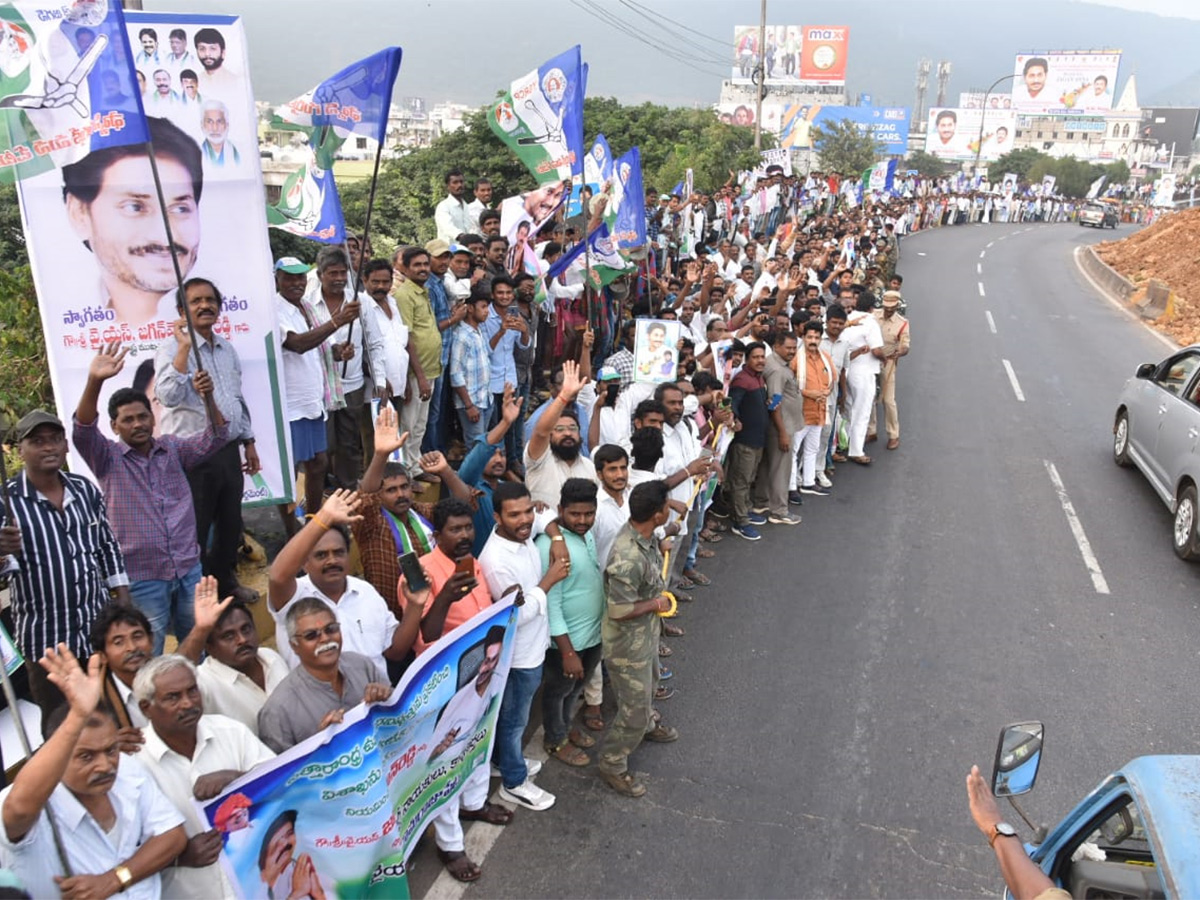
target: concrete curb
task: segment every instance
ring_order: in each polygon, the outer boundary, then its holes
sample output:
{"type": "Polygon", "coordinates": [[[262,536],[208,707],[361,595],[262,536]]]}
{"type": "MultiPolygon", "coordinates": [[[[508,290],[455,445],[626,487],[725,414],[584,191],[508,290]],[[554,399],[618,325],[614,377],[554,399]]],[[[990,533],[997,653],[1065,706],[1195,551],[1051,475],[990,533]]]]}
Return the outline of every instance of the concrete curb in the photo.
{"type": "Polygon", "coordinates": [[[1100,266],[1112,273],[1115,277],[1127,283],[1129,282],[1097,258],[1091,246],[1077,246],[1072,255],[1079,271],[1099,295],[1134,322],[1140,325],[1170,351],[1178,350],[1181,346],[1169,336],[1159,331],[1131,309],[1127,299],[1123,299],[1115,294],[1113,290],[1093,276],[1089,266],[1083,261],[1090,257],[1100,266]]]}
{"type": "Polygon", "coordinates": [[[1108,294],[1123,303],[1129,303],[1136,290],[1134,284],[1104,262],[1096,253],[1093,246],[1087,245],[1080,248],[1076,258],[1081,269],[1099,286],[1108,294]]]}

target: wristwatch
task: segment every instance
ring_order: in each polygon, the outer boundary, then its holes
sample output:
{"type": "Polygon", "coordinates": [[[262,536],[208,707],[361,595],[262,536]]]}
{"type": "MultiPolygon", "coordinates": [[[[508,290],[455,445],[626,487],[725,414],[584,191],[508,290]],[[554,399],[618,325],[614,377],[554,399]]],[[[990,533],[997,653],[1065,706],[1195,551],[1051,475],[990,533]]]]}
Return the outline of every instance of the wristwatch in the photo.
{"type": "Polygon", "coordinates": [[[1001,821],[992,825],[989,836],[989,846],[993,847],[996,840],[999,836],[1012,837],[1018,837],[1016,830],[1010,823],[1001,821]]]}
{"type": "Polygon", "coordinates": [[[113,871],[120,885],[119,891],[123,893],[132,882],[133,878],[131,871],[123,864],[116,866],[113,871]]]}

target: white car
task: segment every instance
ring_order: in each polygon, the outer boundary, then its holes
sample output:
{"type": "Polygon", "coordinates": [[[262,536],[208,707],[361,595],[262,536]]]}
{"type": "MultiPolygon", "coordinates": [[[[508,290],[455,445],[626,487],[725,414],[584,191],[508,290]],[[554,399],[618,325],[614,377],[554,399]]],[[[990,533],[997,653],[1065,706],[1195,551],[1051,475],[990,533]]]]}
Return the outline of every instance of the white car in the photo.
{"type": "Polygon", "coordinates": [[[1113,453],[1115,462],[1122,466],[1136,465],[1174,515],[1173,542],[1175,553],[1184,560],[1200,559],[1200,537],[1197,533],[1200,477],[1200,343],[1182,349],[1160,363],[1146,363],[1139,366],[1120,394],[1113,425],[1113,453]]]}

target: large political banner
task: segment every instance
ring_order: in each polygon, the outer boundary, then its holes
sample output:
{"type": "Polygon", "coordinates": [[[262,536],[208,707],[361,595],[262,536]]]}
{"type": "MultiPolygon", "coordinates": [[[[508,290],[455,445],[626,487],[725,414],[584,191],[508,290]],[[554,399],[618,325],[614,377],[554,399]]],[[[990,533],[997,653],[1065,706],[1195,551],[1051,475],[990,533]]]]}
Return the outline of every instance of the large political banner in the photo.
{"type": "Polygon", "coordinates": [[[1016,129],[1016,113],[1011,110],[947,108],[934,108],[929,111],[924,151],[946,160],[975,160],[977,151],[981,160],[994,160],[1012,150],[1016,129]]]}
{"type": "Polygon", "coordinates": [[[738,25],[734,30],[731,82],[735,84],[751,84],[760,65],[765,83],[769,85],[796,85],[803,84],[836,85],[845,83],[849,28],[844,26],[767,25],[761,36],[759,25],[738,25]]]}
{"type": "MultiPolygon", "coordinates": [[[[245,481],[244,504],[279,503],[292,498],[290,447],[279,399],[282,395],[273,303],[272,262],[265,221],[265,197],[257,147],[257,123],[241,19],[229,16],[130,12],[125,22],[137,72],[125,81],[107,79],[103,88],[113,103],[130,102],[140,92],[161,178],[178,261],[184,278],[203,277],[215,283],[225,301],[213,331],[231,342],[238,354],[262,471],[245,481]]],[[[96,148],[75,162],[19,181],[19,194],[59,414],[67,422],[85,382],[89,362],[103,345],[116,340],[129,349],[123,373],[105,383],[100,409],[115,389],[132,386],[156,400],[156,352],[172,337],[176,320],[176,278],[145,143],[116,148],[96,148]]],[[[72,453],[71,469],[87,473],[83,460],[72,453]]],[[[153,404],[160,425],[163,408],[153,404]]]]}
{"type": "Polygon", "coordinates": [[[787,149],[805,149],[813,147],[813,126],[828,126],[847,119],[853,122],[861,132],[872,134],[889,155],[900,155],[906,152],[910,118],[909,107],[887,108],[864,106],[832,106],[794,104],[783,107],[779,116],[780,147],[787,149]]]}
{"type": "Polygon", "coordinates": [[[1121,50],[1098,51],[1059,51],[1019,54],[1015,57],[1012,96],[1012,108],[1023,114],[1065,115],[1102,114],[1111,110],[1121,56],[1121,50]]]}
{"type": "Polygon", "coordinates": [[[484,610],[419,655],[385,703],[354,707],[335,731],[319,733],[230,784],[222,795],[200,806],[209,823],[223,835],[222,867],[242,897],[393,898],[406,895],[405,862],[428,823],[479,767],[488,766],[498,711],[511,661],[517,612],[510,599],[484,610]]]}

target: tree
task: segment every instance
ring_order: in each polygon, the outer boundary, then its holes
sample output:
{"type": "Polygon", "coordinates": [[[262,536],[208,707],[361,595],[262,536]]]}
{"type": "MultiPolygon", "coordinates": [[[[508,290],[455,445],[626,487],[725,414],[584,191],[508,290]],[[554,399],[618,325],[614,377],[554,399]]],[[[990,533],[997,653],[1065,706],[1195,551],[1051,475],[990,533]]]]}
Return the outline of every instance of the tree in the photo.
{"type": "Polygon", "coordinates": [[[1019,179],[1026,182],[1030,181],[1030,171],[1034,164],[1041,160],[1052,160],[1048,155],[1034,148],[1022,148],[1003,155],[988,166],[989,172],[998,172],[1002,175],[1006,173],[1015,173],[1019,179]]]}
{"type": "Polygon", "coordinates": [[[856,123],[847,118],[837,122],[814,126],[812,130],[812,144],[818,150],[820,166],[824,171],[856,176],[876,162],[883,152],[883,145],[868,131],[861,131],[856,123]]]}
{"type": "Polygon", "coordinates": [[[909,169],[915,170],[923,177],[937,178],[945,174],[949,168],[946,162],[933,155],[922,150],[916,150],[904,160],[905,166],[909,169]]]}
{"type": "MultiPolygon", "coordinates": [[[[666,192],[684,178],[686,168],[692,167],[697,188],[713,190],[725,183],[730,168],[751,168],[757,161],[751,130],[723,124],[708,110],[673,109],[648,103],[628,107],[611,98],[588,98],[585,102],[585,135],[589,139],[603,132],[617,157],[637,145],[641,154],[644,184],[666,192]]],[[[371,231],[396,244],[423,243],[434,236],[433,209],[445,195],[444,176],[449,169],[462,169],[469,184],[486,175],[492,182],[495,201],[531,189],[535,182],[522,163],[498,139],[488,125],[485,109],[467,116],[462,130],[439,137],[427,148],[414,150],[387,162],[380,173],[371,231]]],[[[364,179],[339,189],[348,228],[362,230],[370,184],[364,179]]],[[[378,253],[381,241],[372,240],[378,253]]]]}
{"type": "Polygon", "coordinates": [[[1131,172],[1127,163],[1123,160],[1118,160],[1103,167],[1103,172],[1107,177],[1107,185],[1122,185],[1128,183],[1131,177],[1131,172]]]}

